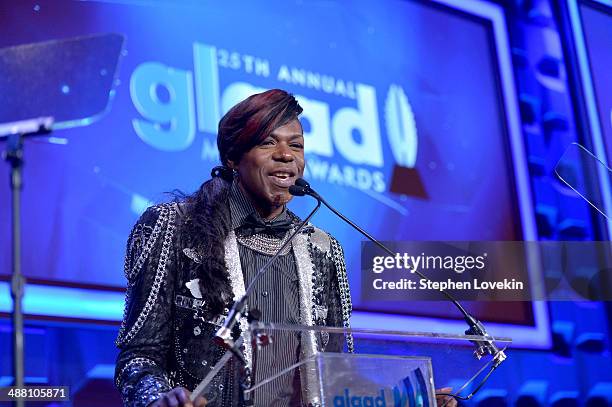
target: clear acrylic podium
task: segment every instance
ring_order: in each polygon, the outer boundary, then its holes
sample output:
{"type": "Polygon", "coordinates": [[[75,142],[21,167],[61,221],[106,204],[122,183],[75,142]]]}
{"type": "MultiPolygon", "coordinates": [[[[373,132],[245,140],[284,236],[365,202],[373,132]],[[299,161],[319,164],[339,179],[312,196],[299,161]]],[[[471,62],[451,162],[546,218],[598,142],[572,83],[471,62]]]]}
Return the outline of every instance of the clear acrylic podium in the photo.
{"type": "Polygon", "coordinates": [[[280,405],[298,405],[301,397],[301,405],[324,406],[389,406],[436,407],[435,390],[453,386],[453,393],[460,393],[465,396],[479,386],[488,372],[492,372],[506,357],[504,352],[512,341],[507,338],[500,338],[416,332],[409,332],[270,324],[255,322],[250,327],[251,345],[247,351],[252,359],[252,384],[245,392],[245,398],[252,401],[255,406],[272,406],[282,398],[280,405]],[[493,342],[500,352],[476,356],[474,349],[493,342]],[[299,343],[299,353],[287,360],[287,349],[292,349],[291,344],[299,343]],[[347,338],[352,338],[355,353],[347,353],[347,338]]]}

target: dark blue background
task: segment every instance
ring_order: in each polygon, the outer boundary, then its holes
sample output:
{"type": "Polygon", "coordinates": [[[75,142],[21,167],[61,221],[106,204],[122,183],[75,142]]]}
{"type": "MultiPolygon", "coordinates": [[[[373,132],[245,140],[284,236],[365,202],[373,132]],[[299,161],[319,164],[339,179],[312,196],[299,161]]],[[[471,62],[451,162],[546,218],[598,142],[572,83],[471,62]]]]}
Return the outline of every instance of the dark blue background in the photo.
{"type": "MultiPolygon", "coordinates": [[[[270,77],[265,78],[218,66],[221,91],[239,80],[261,88],[280,87],[307,98],[327,103],[332,116],[343,107],[356,108],[356,101],[276,80],[276,73],[283,64],[374,87],[384,166],[356,165],[340,154],[335,144],[332,158],[309,154],[308,159],[382,173],[386,187],[382,193],[344,185],[311,175],[312,184],[342,211],[373,234],[384,239],[508,240],[522,239],[510,158],[492,36],[488,22],[420,2],[393,1],[384,3],[356,2],[348,9],[336,3],[276,3],[265,6],[236,2],[213,7],[189,3],[174,7],[162,1],[157,5],[127,5],[86,2],[41,2],[37,12],[27,2],[3,8],[5,30],[0,45],[98,32],[119,32],[127,35],[127,53],[121,62],[117,94],[109,114],[91,126],[56,133],[69,139],[68,146],[27,143],[26,154],[24,213],[24,270],[30,278],[123,286],[122,258],[126,236],[138,215],[130,206],[135,194],[154,202],[167,199],[162,193],[177,188],[190,192],[196,189],[217,162],[201,158],[203,141],[214,142],[214,134],[198,131],[190,144],[180,151],[161,151],[142,141],[134,131],[132,120],[147,120],[135,108],[129,86],[135,69],[144,63],[157,62],[170,69],[194,72],[193,42],[269,60],[270,77]],[[388,193],[392,168],[396,163],[387,138],[385,101],[391,84],[401,86],[410,102],[416,123],[418,146],[416,166],[428,195],[427,199],[388,193]],[[27,33],[17,27],[30,26],[27,33]]],[[[345,247],[352,284],[357,290],[360,236],[323,210],[313,221],[336,236],[345,247]]],[[[313,203],[301,201],[291,205],[297,213],[304,214],[313,203]]],[[[1,199],[3,222],[8,219],[8,200],[1,199]]],[[[9,248],[8,231],[3,228],[0,245],[9,248]]],[[[3,256],[2,272],[8,271],[8,256],[3,256]]],[[[355,131],[353,137],[357,140],[364,136],[355,131]]]]}
{"type": "MultiPolygon", "coordinates": [[[[129,84],[137,66],[154,61],[177,70],[194,71],[192,43],[196,42],[268,59],[273,73],[282,63],[374,86],[385,164],[381,170],[387,183],[394,160],[384,119],[386,97],[390,84],[400,85],[411,104],[417,125],[419,145],[416,166],[430,198],[402,197],[388,192],[378,195],[311,177],[312,183],[342,210],[384,239],[520,239],[525,235],[518,215],[505,124],[489,23],[450,10],[436,3],[407,1],[359,2],[225,3],[186,1],[177,2],[129,0],[108,2],[30,1],[0,3],[1,46],[110,31],[127,34],[127,54],[122,61],[116,98],[110,114],[91,126],[61,133],[71,140],[68,146],[28,142],[26,148],[26,176],[24,217],[25,271],[31,280],[54,280],[62,285],[92,283],[112,286],[117,300],[108,306],[105,315],[115,315],[121,299],[123,250],[126,236],[143,206],[133,207],[134,194],[155,202],[167,199],[162,192],[178,187],[190,192],[206,179],[213,161],[200,159],[203,141],[214,142],[214,132],[198,132],[189,147],[179,152],[161,152],[142,141],[134,131],[131,120],[143,117],[134,107],[129,84]],[[380,202],[380,197],[400,206],[401,213],[380,202]]],[[[502,1],[512,43],[512,60],[521,107],[521,129],[527,152],[538,238],[546,240],[602,240],[591,224],[597,214],[589,213],[587,204],[554,178],[552,170],[570,142],[577,140],[564,76],[550,69],[551,61],[563,72],[562,46],[551,12],[557,2],[502,1]]],[[[518,335],[506,361],[473,403],[482,406],[525,402],[531,405],[594,403],[598,394],[610,395],[609,305],[595,302],[553,302],[541,304],[551,322],[545,321],[537,350],[523,350],[536,335],[529,332],[518,335]]],[[[77,318],[103,314],[92,305],[91,291],[71,290],[78,299],[68,323],[28,315],[26,331],[26,374],[30,383],[70,384],[80,394],[104,395],[104,405],[117,405],[111,394],[115,351],[111,344],[118,327],[98,321],[76,324],[77,318]],[[101,378],[107,392],[87,388],[101,378]]],[[[221,89],[238,79],[260,87],[281,86],[302,96],[327,102],[333,114],[343,107],[356,107],[355,101],[220,67],[221,89]]],[[[433,315],[414,326],[415,319],[397,318],[374,312],[369,315],[381,328],[438,331],[449,326],[438,311],[428,303],[418,309],[394,310],[433,315]]],[[[353,289],[358,288],[358,251],[360,237],[323,211],[314,222],[338,236],[347,250],[353,289]]],[[[9,270],[9,215],[6,165],[0,165],[0,279],[6,280],[9,270]]],[[[531,320],[530,306],[509,308],[504,304],[478,304],[499,319],[520,316],[523,322],[531,320]]],[[[0,348],[3,356],[10,347],[10,325],[5,317],[0,324],[0,348]]],[[[68,302],[64,295],[34,297],[39,309],[68,302]]],[[[10,357],[0,359],[0,384],[10,384],[10,357]]],[[[7,311],[10,302],[6,282],[0,282],[0,306],[7,311]]],[[[334,158],[308,156],[346,166],[351,163],[334,149],[334,158]]],[[[25,297],[41,292],[41,286],[29,285],[25,297]]],[[[505,332],[499,325],[486,323],[494,335],[505,332]]],[[[307,203],[292,206],[299,214],[305,214],[307,203]]],[[[457,321],[450,331],[459,334],[464,326],[457,321]]],[[[590,52],[601,50],[600,45],[588,44],[590,52]]],[[[491,2],[474,2],[482,6],[497,7],[491,2]]],[[[458,377],[460,372],[448,371],[449,377],[458,377]]],[[[378,168],[358,166],[373,173],[378,168]]]]}

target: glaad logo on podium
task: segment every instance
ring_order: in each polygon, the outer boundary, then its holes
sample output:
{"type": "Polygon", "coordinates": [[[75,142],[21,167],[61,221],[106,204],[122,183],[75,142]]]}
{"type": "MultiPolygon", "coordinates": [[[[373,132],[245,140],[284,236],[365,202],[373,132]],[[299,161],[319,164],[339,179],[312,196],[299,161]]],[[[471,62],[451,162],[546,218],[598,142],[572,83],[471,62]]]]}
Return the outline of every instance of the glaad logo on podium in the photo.
{"type": "Polygon", "coordinates": [[[349,389],[345,389],[343,395],[339,395],[334,397],[333,404],[334,407],[387,407],[384,391],[384,389],[380,389],[380,394],[373,396],[363,396],[351,395],[349,389]]]}
{"type": "Polygon", "coordinates": [[[414,394],[407,386],[408,385],[405,381],[398,385],[394,386],[391,392],[392,403],[388,404],[384,389],[380,389],[378,394],[372,395],[363,396],[359,395],[351,395],[350,390],[346,387],[343,394],[334,397],[333,402],[333,407],[385,407],[389,406],[396,407],[406,407],[410,406],[417,407],[427,407],[423,397],[414,394]]]}
{"type": "MultiPolygon", "coordinates": [[[[130,78],[130,94],[135,107],[141,116],[132,120],[134,131],[147,144],[161,151],[184,151],[192,145],[198,132],[213,135],[217,133],[217,124],[223,113],[236,103],[250,95],[265,90],[250,83],[251,79],[272,78],[279,82],[277,86],[283,88],[288,84],[322,93],[322,100],[296,95],[304,110],[302,119],[305,123],[306,152],[309,157],[307,177],[335,184],[382,193],[388,190],[384,173],[384,167],[414,168],[417,156],[418,142],[414,114],[402,87],[394,84],[389,85],[384,105],[384,124],[379,118],[376,88],[367,84],[348,81],[284,64],[275,69],[267,59],[235,53],[202,43],[193,43],[194,71],[170,67],[158,62],[145,62],[136,67],[130,78]],[[234,71],[231,76],[238,74],[241,80],[230,83],[221,88],[220,68],[234,71]],[[356,107],[343,106],[332,112],[330,108],[331,94],[336,102],[341,97],[355,101],[356,107]],[[381,127],[386,130],[388,149],[393,154],[393,162],[385,164],[381,127]],[[347,164],[339,163],[341,157],[347,164]]],[[[204,137],[200,158],[209,161],[219,161],[215,139],[204,137]]]]}

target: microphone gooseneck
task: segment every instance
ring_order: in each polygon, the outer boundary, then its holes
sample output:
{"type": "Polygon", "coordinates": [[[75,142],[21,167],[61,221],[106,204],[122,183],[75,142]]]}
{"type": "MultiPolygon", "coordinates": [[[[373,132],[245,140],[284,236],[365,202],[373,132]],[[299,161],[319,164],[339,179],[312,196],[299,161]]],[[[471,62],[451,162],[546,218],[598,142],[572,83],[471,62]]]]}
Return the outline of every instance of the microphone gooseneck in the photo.
{"type": "MultiPolygon", "coordinates": [[[[333,207],[322,197],[310,187],[309,183],[300,177],[295,183],[296,186],[294,195],[310,195],[316,199],[344,221],[354,228],[388,254],[394,257],[396,254],[367,232],[353,222],[333,207]]],[[[464,333],[467,335],[490,337],[481,322],[474,317],[449,293],[443,289],[438,290],[460,311],[469,327],[464,333]]],[[[492,340],[480,341],[474,340],[473,342],[476,347],[475,354],[478,359],[487,354],[493,355],[496,359],[495,364],[498,365],[506,358],[504,352],[499,350],[492,340]]],[[[428,281],[432,281],[419,270],[415,270],[415,274],[428,281]]]]}

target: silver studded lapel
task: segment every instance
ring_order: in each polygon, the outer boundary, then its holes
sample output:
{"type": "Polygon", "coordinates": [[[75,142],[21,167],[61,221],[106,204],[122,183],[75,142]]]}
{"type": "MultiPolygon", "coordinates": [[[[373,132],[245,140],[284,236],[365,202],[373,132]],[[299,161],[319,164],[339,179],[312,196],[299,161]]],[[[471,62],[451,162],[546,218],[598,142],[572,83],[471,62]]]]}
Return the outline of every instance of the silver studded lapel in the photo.
{"type": "MultiPolygon", "coordinates": [[[[299,234],[294,239],[293,249],[296,260],[299,280],[300,324],[308,326],[313,325],[312,304],[312,279],[314,266],[309,251],[308,253],[307,235],[299,234]]],[[[312,340],[302,341],[302,350],[307,352],[305,356],[313,355],[316,351],[316,344],[314,334],[312,331],[311,334],[312,340]]]]}
{"type": "Polygon", "coordinates": [[[313,232],[310,236],[310,242],[321,251],[325,253],[329,253],[331,249],[331,240],[327,234],[320,229],[315,227],[313,232]]]}
{"type": "MultiPolygon", "coordinates": [[[[312,307],[313,303],[312,296],[312,281],[314,266],[308,248],[308,239],[306,234],[299,234],[294,239],[293,249],[297,265],[299,280],[300,324],[310,326],[314,325],[313,320],[312,307]]],[[[302,383],[303,395],[303,399],[308,403],[317,406],[320,402],[318,395],[311,390],[317,388],[316,384],[318,380],[316,373],[312,368],[312,362],[310,362],[300,368],[300,375],[302,383]]],[[[314,331],[305,331],[301,337],[301,360],[306,360],[314,356],[317,352],[316,340],[314,331]]]]}
{"type": "MultiPolygon", "coordinates": [[[[230,282],[233,294],[233,300],[235,301],[242,297],[245,293],[245,285],[240,260],[235,232],[231,230],[224,243],[225,253],[225,261],[229,275],[230,282]]],[[[246,317],[244,316],[239,319],[239,325],[244,347],[244,356],[250,368],[251,367],[252,357],[252,353],[251,342],[249,336],[248,323],[246,317]]]]}

